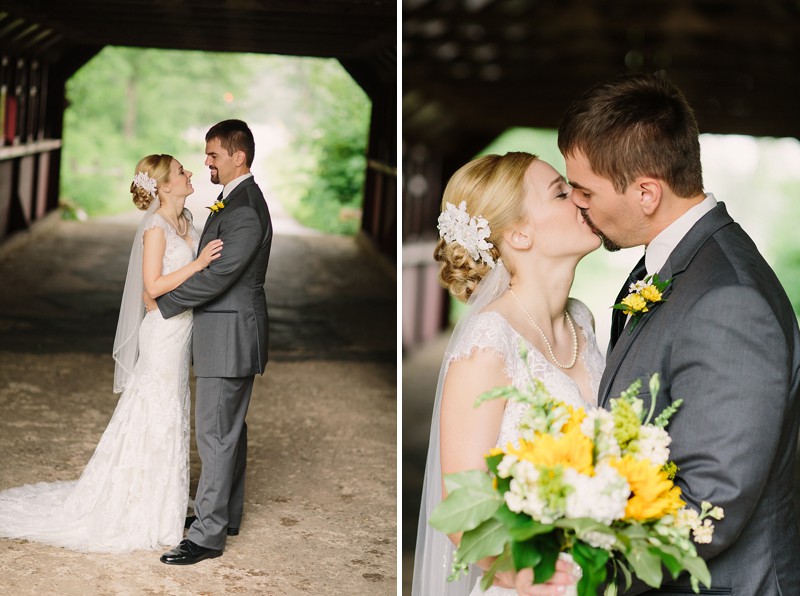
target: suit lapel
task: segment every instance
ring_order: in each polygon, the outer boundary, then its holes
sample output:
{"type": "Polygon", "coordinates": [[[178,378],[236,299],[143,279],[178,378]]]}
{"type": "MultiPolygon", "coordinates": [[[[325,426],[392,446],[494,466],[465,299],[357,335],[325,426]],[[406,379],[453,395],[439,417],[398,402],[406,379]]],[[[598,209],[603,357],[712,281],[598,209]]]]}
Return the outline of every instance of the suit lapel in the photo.
{"type": "MultiPolygon", "coordinates": [[[[719,202],[716,207],[703,216],[689,231],[672,252],[659,273],[660,279],[672,279],[671,283],[662,295],[665,302],[669,297],[680,275],[687,269],[691,262],[702,247],[718,230],[734,222],[727,212],[723,202],[719,202]]],[[[643,328],[660,307],[662,303],[658,303],[648,312],[643,315],[632,332],[625,330],[612,351],[607,358],[607,364],[601,382],[599,404],[603,408],[610,397],[610,389],[621,366],[643,328]]]]}
{"type": "MultiPolygon", "coordinates": [[[[251,184],[255,183],[253,175],[249,177],[237,185],[230,194],[223,202],[227,205],[237,197],[244,188],[251,184]]],[[[199,246],[203,247],[203,239],[211,224],[213,219],[218,218],[223,216],[225,210],[223,209],[217,212],[211,212],[205,223],[203,230],[200,237],[200,242],[199,246]]],[[[222,194],[221,192],[217,199],[219,201],[222,194]]]]}

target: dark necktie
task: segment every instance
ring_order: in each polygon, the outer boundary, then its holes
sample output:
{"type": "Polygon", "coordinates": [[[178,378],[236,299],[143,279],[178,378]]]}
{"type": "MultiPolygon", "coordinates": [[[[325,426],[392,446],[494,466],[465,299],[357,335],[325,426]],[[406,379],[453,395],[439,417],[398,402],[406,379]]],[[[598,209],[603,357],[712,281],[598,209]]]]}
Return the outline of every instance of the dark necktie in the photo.
{"type": "MultiPolygon", "coordinates": [[[[643,279],[646,275],[645,258],[643,255],[633,269],[621,289],[614,304],[620,303],[630,292],[629,285],[643,279]]],[[[627,316],[622,309],[614,309],[612,313],[611,338],[611,349],[615,346],[625,327],[627,320],[627,316]]]]}

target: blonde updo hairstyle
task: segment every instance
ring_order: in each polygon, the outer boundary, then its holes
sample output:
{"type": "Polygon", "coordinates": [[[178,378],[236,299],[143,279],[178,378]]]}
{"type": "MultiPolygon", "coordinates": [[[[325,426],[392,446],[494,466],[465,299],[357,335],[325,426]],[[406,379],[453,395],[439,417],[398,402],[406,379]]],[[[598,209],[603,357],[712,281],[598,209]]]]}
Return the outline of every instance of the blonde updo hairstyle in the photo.
{"type": "MultiPolygon", "coordinates": [[[[440,210],[445,211],[448,203],[458,206],[462,201],[466,202],[466,211],[472,217],[483,217],[488,221],[491,233],[488,239],[494,246],[489,251],[496,262],[501,255],[502,233],[506,228],[523,220],[526,214],[523,198],[525,191],[525,174],[532,162],[537,159],[536,155],[523,152],[513,152],[503,155],[486,155],[469,162],[453,174],[445,189],[440,210]]],[[[434,252],[434,258],[440,262],[439,281],[457,299],[466,302],[482,278],[490,271],[491,267],[481,260],[474,260],[466,249],[455,242],[447,243],[440,237],[434,252]]]]}
{"type": "MultiPolygon", "coordinates": [[[[173,158],[171,155],[163,154],[154,154],[145,157],[139,161],[136,167],[134,175],[144,172],[156,180],[157,186],[157,193],[162,184],[169,182],[170,169],[173,158]]],[[[154,199],[151,194],[145,189],[138,187],[132,182],[130,188],[133,201],[137,208],[141,210],[147,210],[154,199]]]]}

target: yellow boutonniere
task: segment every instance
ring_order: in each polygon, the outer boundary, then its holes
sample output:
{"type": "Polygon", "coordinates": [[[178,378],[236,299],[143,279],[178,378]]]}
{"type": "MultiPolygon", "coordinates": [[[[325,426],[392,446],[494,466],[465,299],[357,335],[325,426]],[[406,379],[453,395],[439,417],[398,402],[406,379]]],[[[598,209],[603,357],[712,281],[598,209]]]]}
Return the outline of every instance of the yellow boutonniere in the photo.
{"type": "Polygon", "coordinates": [[[206,207],[212,211],[212,213],[216,213],[221,210],[225,208],[225,203],[221,201],[217,200],[213,205],[206,207]]]}
{"type": "Polygon", "coordinates": [[[663,294],[672,280],[661,280],[657,273],[644,279],[630,285],[629,290],[630,293],[619,303],[613,305],[612,308],[622,310],[625,315],[631,315],[633,322],[628,333],[632,332],[642,315],[647,312],[655,305],[664,301],[663,294]]]}

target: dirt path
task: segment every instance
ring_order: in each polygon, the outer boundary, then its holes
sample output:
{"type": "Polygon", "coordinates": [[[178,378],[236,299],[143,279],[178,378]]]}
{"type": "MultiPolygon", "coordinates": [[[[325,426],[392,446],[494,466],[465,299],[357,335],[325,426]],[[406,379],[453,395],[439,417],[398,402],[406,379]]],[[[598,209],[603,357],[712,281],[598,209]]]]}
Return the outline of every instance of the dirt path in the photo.
{"type": "MultiPolygon", "coordinates": [[[[248,420],[250,442],[245,516],[240,535],[229,539],[223,557],[183,569],[159,563],[160,552],[139,551],[128,555],[86,555],[23,541],[0,539],[0,594],[328,594],[396,594],[396,397],[395,282],[378,263],[361,252],[353,240],[320,235],[276,235],[266,284],[271,318],[271,359],[265,375],[256,379],[248,420]]],[[[113,364],[109,354],[135,221],[116,219],[86,223],[49,221],[26,240],[0,249],[0,490],[30,482],[77,478],[117,404],[112,390],[113,364]]],[[[192,494],[199,474],[199,461],[192,446],[192,494]]]]}

